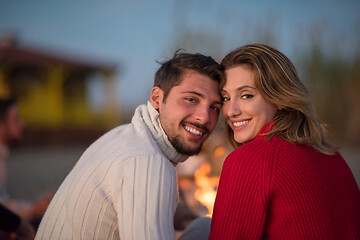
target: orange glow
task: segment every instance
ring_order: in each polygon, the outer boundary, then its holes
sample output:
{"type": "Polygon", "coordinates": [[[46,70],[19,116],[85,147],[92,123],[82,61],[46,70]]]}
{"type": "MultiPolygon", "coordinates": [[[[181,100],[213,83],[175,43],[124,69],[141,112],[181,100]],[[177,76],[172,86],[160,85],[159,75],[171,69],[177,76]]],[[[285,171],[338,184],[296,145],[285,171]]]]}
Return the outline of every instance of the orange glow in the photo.
{"type": "Polygon", "coordinates": [[[225,148],[222,146],[218,147],[217,147],[214,152],[214,153],[216,157],[219,157],[225,154],[225,148]]]}
{"type": "Polygon", "coordinates": [[[211,172],[211,167],[209,163],[205,161],[195,173],[195,183],[198,187],[198,189],[196,190],[194,195],[197,200],[205,206],[207,207],[208,211],[208,212],[207,216],[212,217],[213,207],[216,195],[216,191],[213,189],[218,185],[219,179],[219,177],[210,177],[206,176],[211,172]]]}

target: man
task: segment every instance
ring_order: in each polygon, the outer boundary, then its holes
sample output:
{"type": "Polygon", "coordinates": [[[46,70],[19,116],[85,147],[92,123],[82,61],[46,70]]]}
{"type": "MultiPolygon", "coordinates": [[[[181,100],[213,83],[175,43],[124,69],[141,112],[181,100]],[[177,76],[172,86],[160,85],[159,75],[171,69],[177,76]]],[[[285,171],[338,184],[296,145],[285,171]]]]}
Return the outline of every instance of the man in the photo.
{"type": "Polygon", "coordinates": [[[219,83],[223,75],[222,67],[211,58],[198,54],[176,53],[172,59],[162,64],[155,77],[155,83],[150,95],[150,101],[145,105],[141,105],[137,108],[130,124],[117,127],[104,135],[89,147],[64,181],[55,195],[40,225],[35,239],[175,239],[173,217],[178,199],[176,174],[174,166],[187,159],[191,155],[199,153],[202,145],[216,126],[221,105],[219,90],[219,83]]]}
{"type": "Polygon", "coordinates": [[[19,112],[15,98],[2,98],[0,101],[0,202],[12,211],[19,215],[22,218],[29,221],[34,221],[41,217],[41,216],[45,211],[51,199],[51,194],[47,193],[39,197],[36,201],[32,202],[21,200],[17,200],[13,199],[8,195],[6,187],[7,173],[6,158],[9,152],[9,148],[14,144],[18,143],[22,140],[23,134],[24,124],[19,112]]]}

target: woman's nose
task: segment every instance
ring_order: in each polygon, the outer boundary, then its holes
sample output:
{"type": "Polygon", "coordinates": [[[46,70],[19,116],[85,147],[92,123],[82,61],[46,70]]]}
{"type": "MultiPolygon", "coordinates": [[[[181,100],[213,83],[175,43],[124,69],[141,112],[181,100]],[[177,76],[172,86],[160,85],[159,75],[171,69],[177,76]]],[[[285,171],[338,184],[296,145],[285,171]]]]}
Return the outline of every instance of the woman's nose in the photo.
{"type": "Polygon", "coordinates": [[[231,100],[224,104],[223,109],[223,113],[228,117],[234,117],[240,115],[242,113],[241,109],[241,105],[239,101],[237,100],[231,100]]]}

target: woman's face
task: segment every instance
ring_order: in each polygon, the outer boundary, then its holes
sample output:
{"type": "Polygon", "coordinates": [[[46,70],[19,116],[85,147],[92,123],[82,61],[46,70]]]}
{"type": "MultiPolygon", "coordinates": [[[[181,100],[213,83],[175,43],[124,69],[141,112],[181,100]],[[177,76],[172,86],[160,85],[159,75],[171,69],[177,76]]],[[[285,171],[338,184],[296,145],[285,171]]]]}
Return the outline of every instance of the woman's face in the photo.
{"type": "Polygon", "coordinates": [[[275,115],[277,108],[264,100],[255,85],[253,72],[249,66],[245,65],[241,65],[229,69],[225,71],[226,75],[226,82],[222,90],[223,106],[222,110],[225,119],[234,132],[234,138],[236,142],[241,143],[252,141],[262,128],[268,123],[272,121],[275,115]]]}

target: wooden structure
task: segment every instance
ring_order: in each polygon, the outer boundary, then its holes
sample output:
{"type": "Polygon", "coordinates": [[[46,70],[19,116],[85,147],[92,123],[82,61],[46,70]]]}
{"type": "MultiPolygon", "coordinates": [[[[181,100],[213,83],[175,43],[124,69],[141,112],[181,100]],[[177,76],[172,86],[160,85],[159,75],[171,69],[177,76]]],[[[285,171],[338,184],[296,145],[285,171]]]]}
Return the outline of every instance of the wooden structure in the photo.
{"type": "Polygon", "coordinates": [[[120,116],[115,85],[115,76],[116,72],[113,64],[105,63],[57,53],[54,50],[50,51],[46,51],[42,48],[26,47],[20,46],[12,36],[4,36],[0,41],[0,96],[15,95],[18,99],[19,105],[21,113],[26,123],[27,127],[33,128],[60,129],[82,129],[98,127],[107,128],[117,124],[120,116]],[[87,90],[89,79],[93,76],[97,76],[102,83],[102,100],[103,106],[100,107],[100,111],[92,108],[87,95],[87,90]]]}

